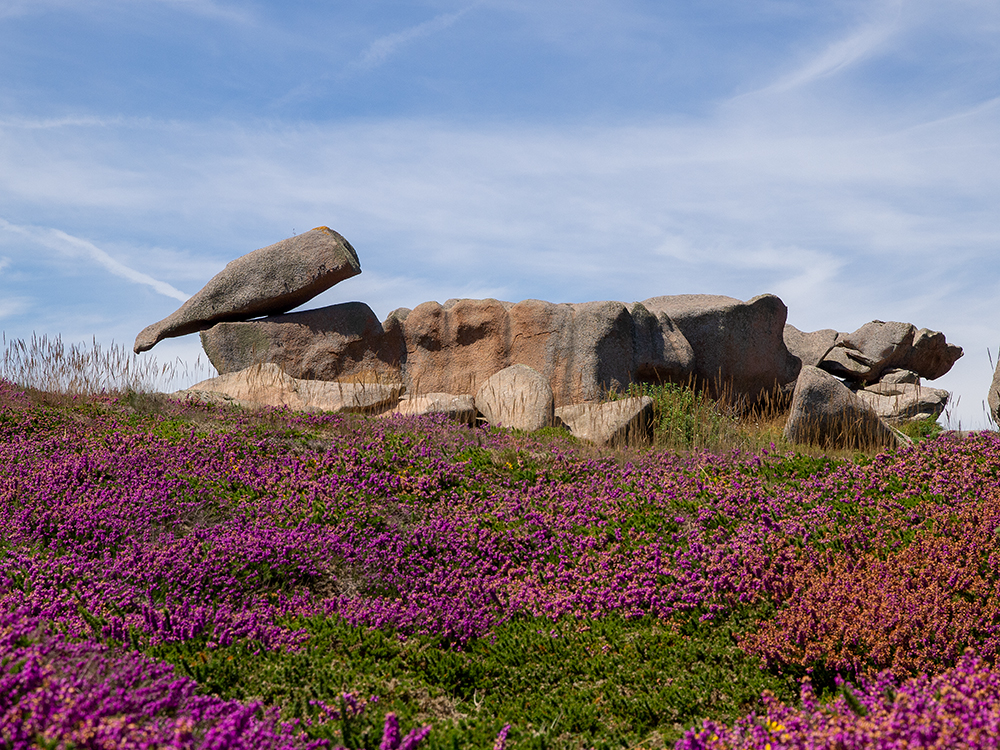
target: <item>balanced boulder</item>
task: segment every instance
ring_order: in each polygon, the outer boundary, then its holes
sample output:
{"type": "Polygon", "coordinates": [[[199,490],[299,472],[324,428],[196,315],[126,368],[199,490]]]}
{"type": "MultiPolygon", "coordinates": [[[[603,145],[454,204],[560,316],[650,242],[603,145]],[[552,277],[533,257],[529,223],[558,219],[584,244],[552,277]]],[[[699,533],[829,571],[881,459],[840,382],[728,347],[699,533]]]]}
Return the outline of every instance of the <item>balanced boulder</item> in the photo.
{"type": "Polygon", "coordinates": [[[497,372],[484,383],[475,396],[475,407],[491,425],[531,431],[552,425],[554,421],[554,404],[552,391],[546,378],[529,366],[517,364],[497,372]]]}
{"type": "Polygon", "coordinates": [[[865,384],[879,381],[885,372],[895,369],[910,370],[927,379],[935,379],[945,374],[963,354],[962,347],[948,344],[942,333],[923,329],[917,330],[912,324],[901,322],[886,322],[875,319],[852,333],[838,333],[836,345],[827,353],[818,366],[839,377],[852,381],[865,384]]]}
{"type": "Polygon", "coordinates": [[[791,442],[816,444],[824,447],[865,448],[897,444],[897,436],[875,413],[838,379],[821,369],[807,365],[802,368],[796,383],[790,411],[784,431],[785,438],[791,442]]]}
{"type": "Polygon", "coordinates": [[[148,350],[164,338],[180,336],[209,328],[219,322],[245,320],[259,316],[281,314],[301,305],[332,286],[361,272],[358,256],[346,239],[328,227],[319,227],[302,234],[254,251],[232,261],[174,313],[163,320],[149,326],[137,335],[134,347],[136,353],[148,350]]]}

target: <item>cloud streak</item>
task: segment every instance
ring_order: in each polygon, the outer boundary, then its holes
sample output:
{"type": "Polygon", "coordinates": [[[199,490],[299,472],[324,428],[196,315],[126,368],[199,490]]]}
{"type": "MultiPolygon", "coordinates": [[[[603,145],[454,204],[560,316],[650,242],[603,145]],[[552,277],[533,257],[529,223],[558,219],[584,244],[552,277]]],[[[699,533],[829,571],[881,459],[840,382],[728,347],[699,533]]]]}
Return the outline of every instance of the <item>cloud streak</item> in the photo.
{"type": "Polygon", "coordinates": [[[880,11],[877,16],[845,36],[831,43],[822,51],[796,70],[783,76],[764,88],[744,95],[749,96],[780,93],[807,86],[821,79],[832,76],[860,62],[877,54],[884,48],[887,41],[899,30],[901,14],[904,0],[890,0],[880,11]]]}
{"type": "Polygon", "coordinates": [[[383,36],[373,41],[361,57],[357,64],[360,68],[368,70],[379,66],[395,54],[403,47],[421,38],[429,36],[442,31],[450,27],[480,3],[476,3],[458,11],[441,14],[429,20],[402,31],[383,36]]]}
{"type": "Polygon", "coordinates": [[[123,264],[89,241],[69,234],[57,229],[17,225],[0,218],[0,229],[29,239],[35,243],[71,257],[83,257],[95,263],[114,275],[134,283],[149,286],[160,294],[184,302],[190,297],[165,282],[156,279],[123,264]]]}

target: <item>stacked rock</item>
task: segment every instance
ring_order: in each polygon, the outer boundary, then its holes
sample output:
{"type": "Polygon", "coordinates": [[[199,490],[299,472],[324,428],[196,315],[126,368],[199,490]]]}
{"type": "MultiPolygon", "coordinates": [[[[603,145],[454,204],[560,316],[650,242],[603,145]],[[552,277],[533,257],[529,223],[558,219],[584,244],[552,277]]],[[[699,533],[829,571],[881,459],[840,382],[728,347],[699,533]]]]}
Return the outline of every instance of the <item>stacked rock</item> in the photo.
{"type": "Polygon", "coordinates": [[[345,238],[327,227],[320,227],[235,259],[169,317],[144,329],[136,339],[135,352],[146,351],[164,338],[200,332],[205,352],[221,376],[192,387],[188,395],[303,409],[402,414],[443,413],[463,422],[485,421],[528,430],[560,422],[581,438],[601,443],[634,439],[647,431],[652,401],[638,398],[602,403],[608,391],[624,391],[632,383],[671,382],[702,388],[736,408],[749,408],[773,397],[782,402],[795,392],[787,433],[791,439],[830,442],[846,422],[868,425],[855,431],[879,441],[892,432],[880,424],[939,416],[950,394],[920,385],[947,372],[963,351],[939,334],[904,323],[871,322],[849,335],[828,329],[805,334],[786,323],[787,309],[779,297],[764,294],[747,301],[712,295],[663,295],[632,304],[610,301],[571,303],[456,299],[395,310],[381,323],[367,304],[355,301],[302,312],[288,312],[330,287],[362,272],[356,251],[345,238]],[[801,418],[826,426],[820,432],[794,423],[801,418]]]}

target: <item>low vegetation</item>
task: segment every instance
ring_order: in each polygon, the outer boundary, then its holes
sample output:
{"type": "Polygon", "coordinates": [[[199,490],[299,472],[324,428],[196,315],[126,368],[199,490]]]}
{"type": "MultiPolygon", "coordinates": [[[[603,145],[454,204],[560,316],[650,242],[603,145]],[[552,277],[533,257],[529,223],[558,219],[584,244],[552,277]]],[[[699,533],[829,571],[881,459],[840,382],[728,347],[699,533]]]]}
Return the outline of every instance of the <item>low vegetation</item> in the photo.
{"type": "Polygon", "coordinates": [[[1000,671],[993,671],[1000,646],[1000,574],[994,544],[1000,529],[1000,439],[994,432],[965,437],[918,428],[915,446],[884,453],[795,452],[780,440],[780,414],[734,416],[698,393],[674,386],[644,387],[657,403],[653,446],[599,450],[554,429],[529,434],[454,425],[437,418],[381,418],[260,411],[173,400],[133,387],[75,396],[41,389],[0,381],[0,738],[11,747],[86,747],[613,748],[770,748],[987,745],[1000,725],[1000,671]]]}

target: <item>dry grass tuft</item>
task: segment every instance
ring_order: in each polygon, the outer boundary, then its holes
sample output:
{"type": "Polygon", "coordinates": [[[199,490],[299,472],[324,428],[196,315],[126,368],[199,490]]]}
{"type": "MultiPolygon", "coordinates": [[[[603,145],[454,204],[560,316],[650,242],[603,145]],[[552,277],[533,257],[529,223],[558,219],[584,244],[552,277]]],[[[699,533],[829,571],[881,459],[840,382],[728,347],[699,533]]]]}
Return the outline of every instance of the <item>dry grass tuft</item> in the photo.
{"type": "Polygon", "coordinates": [[[85,343],[65,345],[59,335],[53,339],[33,334],[30,340],[8,339],[2,334],[3,355],[0,364],[0,376],[22,387],[55,394],[80,395],[154,393],[160,383],[182,377],[188,377],[204,368],[199,358],[192,368],[180,360],[160,366],[154,359],[147,356],[140,358],[124,345],[115,345],[105,348],[95,339],[89,345],[85,343]]]}

